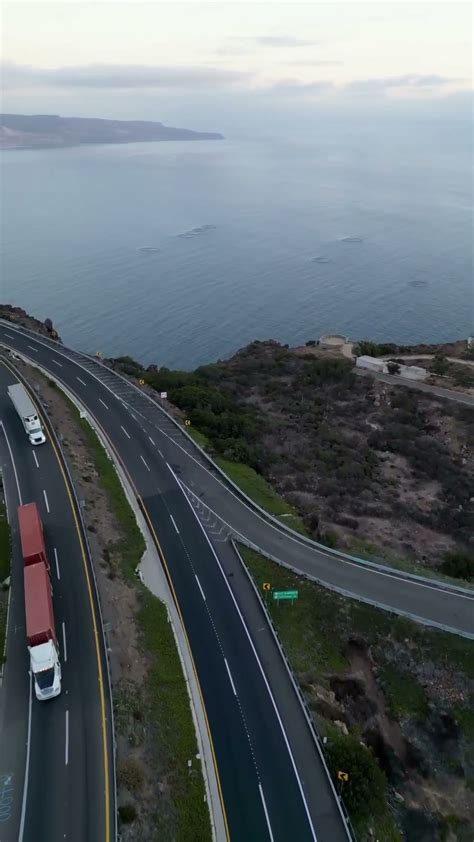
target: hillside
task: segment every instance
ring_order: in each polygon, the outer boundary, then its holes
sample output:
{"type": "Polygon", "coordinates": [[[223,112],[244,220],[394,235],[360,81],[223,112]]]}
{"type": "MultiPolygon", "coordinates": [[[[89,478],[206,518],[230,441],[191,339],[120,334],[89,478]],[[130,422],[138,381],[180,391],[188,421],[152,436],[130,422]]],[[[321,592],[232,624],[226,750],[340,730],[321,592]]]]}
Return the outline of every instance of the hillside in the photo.
{"type": "Polygon", "coordinates": [[[152,366],[146,371],[128,357],[113,363],[125,372],[145,379],[153,388],[167,390],[169,401],[184,411],[195,429],[204,434],[212,450],[224,458],[251,465],[297,510],[310,534],[318,540],[362,556],[397,564],[422,565],[454,574],[458,554],[474,573],[474,413],[469,408],[442,400],[426,392],[418,392],[367,377],[355,377],[352,361],[312,349],[290,349],[274,341],[252,343],[228,360],[199,368],[194,373],[170,371],[152,366]]]}
{"type": "Polygon", "coordinates": [[[221,134],[208,132],[197,132],[190,130],[165,126],[161,122],[107,120],[91,118],[66,118],[54,115],[24,115],[0,114],[0,148],[60,147],[87,144],[111,144],[153,141],[188,140],[219,140],[224,138],[221,134]]]}

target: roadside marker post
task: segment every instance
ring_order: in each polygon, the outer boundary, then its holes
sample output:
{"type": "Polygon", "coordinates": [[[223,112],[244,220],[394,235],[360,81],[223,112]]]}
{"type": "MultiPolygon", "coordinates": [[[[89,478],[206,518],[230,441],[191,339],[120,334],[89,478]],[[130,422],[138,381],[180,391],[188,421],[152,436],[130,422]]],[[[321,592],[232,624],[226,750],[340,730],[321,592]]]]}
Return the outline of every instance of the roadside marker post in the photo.
{"type": "Polygon", "coordinates": [[[343,771],[338,771],[337,773],[337,777],[339,781],[338,794],[339,798],[343,797],[342,796],[342,791],[344,783],[348,781],[349,779],[349,775],[347,772],[343,771]]]}
{"type": "Polygon", "coordinates": [[[271,583],[267,582],[263,582],[262,584],[262,588],[264,592],[264,598],[265,604],[267,607],[267,593],[272,590],[271,589],[271,583]]]}

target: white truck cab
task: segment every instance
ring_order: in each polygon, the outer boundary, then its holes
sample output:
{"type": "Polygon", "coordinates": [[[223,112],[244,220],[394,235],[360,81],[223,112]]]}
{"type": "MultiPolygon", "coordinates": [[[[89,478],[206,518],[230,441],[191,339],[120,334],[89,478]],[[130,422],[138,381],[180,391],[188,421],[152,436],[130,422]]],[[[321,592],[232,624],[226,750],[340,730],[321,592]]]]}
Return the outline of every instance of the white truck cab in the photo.
{"type": "Polygon", "coordinates": [[[36,445],[44,444],[46,440],[37,411],[24,387],[20,382],[12,385],[8,386],[8,393],[22,422],[31,444],[36,445]]]}
{"type": "Polygon", "coordinates": [[[61,666],[56,646],[53,640],[50,640],[45,643],[28,647],[30,655],[30,663],[34,681],[35,694],[37,699],[41,701],[50,699],[59,695],[61,691],[61,666]]]}

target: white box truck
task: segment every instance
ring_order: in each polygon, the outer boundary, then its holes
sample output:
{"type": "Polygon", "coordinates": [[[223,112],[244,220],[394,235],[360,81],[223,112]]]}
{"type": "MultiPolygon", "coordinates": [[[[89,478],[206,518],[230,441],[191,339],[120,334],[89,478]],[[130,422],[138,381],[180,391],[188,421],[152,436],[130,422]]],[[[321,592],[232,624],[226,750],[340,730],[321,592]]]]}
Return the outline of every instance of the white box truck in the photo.
{"type": "Polygon", "coordinates": [[[32,445],[37,445],[45,443],[46,439],[36,410],[31,400],[24,387],[21,383],[8,386],[8,393],[22,422],[26,432],[32,445]]]}

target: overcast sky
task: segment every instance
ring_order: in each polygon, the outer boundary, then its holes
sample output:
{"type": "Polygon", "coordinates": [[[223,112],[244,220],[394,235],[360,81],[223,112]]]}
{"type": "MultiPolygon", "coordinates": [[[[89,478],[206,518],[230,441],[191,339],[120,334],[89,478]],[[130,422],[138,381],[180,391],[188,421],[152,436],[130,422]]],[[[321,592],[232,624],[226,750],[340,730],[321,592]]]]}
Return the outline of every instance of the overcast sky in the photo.
{"type": "Polygon", "coordinates": [[[449,101],[466,106],[472,85],[472,24],[470,3],[344,2],[319,3],[175,2],[122,2],[103,0],[87,3],[65,0],[50,3],[13,0],[3,3],[3,37],[2,110],[20,113],[58,113],[67,115],[154,119],[218,130],[235,113],[297,108],[301,111],[332,107],[353,110],[372,103],[399,107],[402,100],[410,107],[445,108],[449,101]]]}

